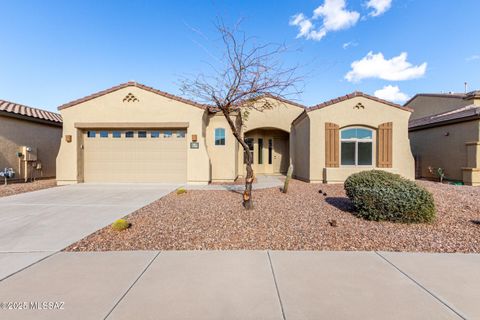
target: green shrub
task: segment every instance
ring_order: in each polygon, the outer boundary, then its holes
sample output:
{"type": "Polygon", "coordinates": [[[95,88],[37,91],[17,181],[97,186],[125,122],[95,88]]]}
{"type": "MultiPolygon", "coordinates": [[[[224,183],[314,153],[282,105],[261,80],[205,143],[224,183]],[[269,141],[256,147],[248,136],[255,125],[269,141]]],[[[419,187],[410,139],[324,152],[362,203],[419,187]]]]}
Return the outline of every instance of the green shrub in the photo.
{"type": "Polygon", "coordinates": [[[404,178],[399,175],[377,170],[372,170],[353,174],[346,180],[344,186],[347,195],[352,202],[358,215],[368,220],[381,221],[387,221],[411,223],[430,222],[435,218],[435,209],[434,200],[432,194],[424,188],[411,181],[404,178]]]}
{"type": "Polygon", "coordinates": [[[181,187],[176,190],[176,194],[179,195],[186,193],[187,191],[185,188],[181,187]]]}
{"type": "Polygon", "coordinates": [[[114,222],[113,222],[111,226],[112,228],[113,229],[117,231],[122,231],[130,227],[130,223],[123,219],[119,219],[114,222]]]}

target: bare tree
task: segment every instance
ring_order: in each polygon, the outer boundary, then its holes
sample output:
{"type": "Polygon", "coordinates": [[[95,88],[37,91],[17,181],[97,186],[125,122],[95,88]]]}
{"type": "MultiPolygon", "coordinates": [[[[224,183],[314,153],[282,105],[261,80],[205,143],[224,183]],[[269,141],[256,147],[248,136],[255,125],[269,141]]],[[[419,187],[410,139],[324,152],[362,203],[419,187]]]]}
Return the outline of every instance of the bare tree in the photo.
{"type": "Polygon", "coordinates": [[[253,159],[248,146],[244,139],[242,130],[248,118],[249,111],[253,109],[262,111],[273,107],[266,99],[272,96],[283,98],[300,93],[299,85],[302,81],[301,77],[297,75],[298,66],[286,67],[280,58],[289,50],[284,44],[276,44],[272,43],[258,44],[255,38],[248,37],[239,28],[239,24],[232,28],[227,28],[221,20],[216,26],[217,31],[220,35],[223,47],[223,57],[211,65],[213,74],[200,74],[192,79],[186,78],[181,79],[181,89],[182,93],[211,106],[211,111],[222,112],[231,129],[234,136],[244,150],[246,167],[245,188],[243,195],[243,204],[246,209],[253,209],[252,192],[252,185],[254,178],[254,173],[252,167],[253,159]],[[214,67],[215,64],[220,66],[214,67]]]}

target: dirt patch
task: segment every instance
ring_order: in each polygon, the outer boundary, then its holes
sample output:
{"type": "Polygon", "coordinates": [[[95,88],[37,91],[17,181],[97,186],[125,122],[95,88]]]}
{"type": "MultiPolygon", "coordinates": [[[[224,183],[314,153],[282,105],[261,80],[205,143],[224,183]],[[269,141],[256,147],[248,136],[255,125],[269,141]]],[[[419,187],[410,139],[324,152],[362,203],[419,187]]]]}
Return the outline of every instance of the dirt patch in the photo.
{"type": "Polygon", "coordinates": [[[22,193],[34,191],[49,188],[56,187],[56,179],[46,179],[44,180],[38,180],[33,182],[21,183],[12,183],[5,185],[3,184],[3,180],[0,180],[0,197],[3,197],[22,193]]]}
{"type": "Polygon", "coordinates": [[[480,219],[480,188],[461,186],[453,186],[424,181],[418,182],[433,192],[438,210],[437,218],[432,224],[406,224],[366,221],[353,215],[350,201],[346,198],[342,185],[309,184],[292,179],[288,194],[282,194],[278,188],[259,190],[253,193],[255,209],[248,212],[242,208],[240,193],[225,191],[190,191],[182,195],[171,194],[127,216],[127,220],[132,223],[131,228],[121,232],[113,231],[109,226],[66,248],[67,251],[137,250],[217,250],[247,249],[298,250],[374,250],[397,251],[454,252],[480,252],[480,225],[472,222],[480,219]]]}

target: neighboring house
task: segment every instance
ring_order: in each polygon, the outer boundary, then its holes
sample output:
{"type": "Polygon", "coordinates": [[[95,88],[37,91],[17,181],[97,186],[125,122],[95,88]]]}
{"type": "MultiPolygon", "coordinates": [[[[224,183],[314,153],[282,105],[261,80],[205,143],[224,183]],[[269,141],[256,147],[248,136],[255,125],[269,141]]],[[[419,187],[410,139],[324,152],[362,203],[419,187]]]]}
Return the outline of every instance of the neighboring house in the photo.
{"type": "MultiPolygon", "coordinates": [[[[64,121],[62,142],[57,161],[57,178],[59,185],[82,182],[183,182],[205,184],[214,181],[233,181],[244,174],[243,149],[236,140],[224,116],[210,107],[133,82],[128,82],[69,103],[59,107],[64,121]]],[[[252,149],[254,174],[280,174],[287,172],[290,162],[294,163],[296,176],[309,181],[339,182],[344,180],[349,173],[376,167],[399,173],[409,178],[413,177],[413,160],[409,147],[407,125],[410,112],[398,106],[360,93],[341,98],[341,103],[309,109],[296,103],[271,96],[263,96],[258,99],[256,108],[251,109],[243,129],[245,140],[252,149]],[[339,150],[343,145],[344,161],[324,165],[325,119],[337,125],[340,130],[356,127],[354,131],[343,130],[350,140],[340,143],[340,131],[336,131],[338,147],[328,155],[340,159],[339,150]],[[379,145],[386,150],[380,154],[376,150],[379,145]],[[377,131],[381,133],[381,140],[378,136],[377,131]]],[[[232,119],[238,122],[238,114],[232,114],[232,119]]]]}
{"type": "Polygon", "coordinates": [[[56,157],[60,146],[60,142],[62,134],[62,119],[59,114],[22,105],[7,101],[0,100],[0,170],[7,168],[12,168],[15,172],[14,180],[21,179],[42,178],[54,177],[56,173],[56,157]]]}
{"type": "Polygon", "coordinates": [[[416,162],[416,176],[421,177],[434,178],[436,169],[443,168],[448,179],[462,181],[468,185],[480,185],[480,90],[464,94],[417,94],[404,105],[414,110],[409,127],[412,149],[416,162]],[[430,172],[429,168],[433,168],[434,173],[430,172]]]}

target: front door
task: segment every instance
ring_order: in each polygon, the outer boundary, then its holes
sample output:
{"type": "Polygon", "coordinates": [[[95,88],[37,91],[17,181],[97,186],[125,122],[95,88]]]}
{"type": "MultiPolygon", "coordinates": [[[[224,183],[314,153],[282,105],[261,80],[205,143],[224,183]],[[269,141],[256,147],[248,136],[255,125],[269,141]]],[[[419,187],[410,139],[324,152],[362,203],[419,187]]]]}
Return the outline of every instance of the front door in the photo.
{"type": "Polygon", "coordinates": [[[273,173],[286,173],[288,169],[289,157],[289,153],[288,140],[280,137],[274,137],[273,142],[273,173]]]}

